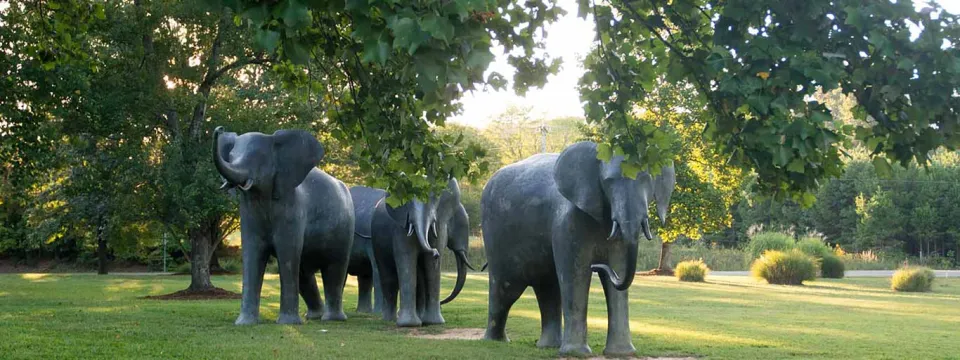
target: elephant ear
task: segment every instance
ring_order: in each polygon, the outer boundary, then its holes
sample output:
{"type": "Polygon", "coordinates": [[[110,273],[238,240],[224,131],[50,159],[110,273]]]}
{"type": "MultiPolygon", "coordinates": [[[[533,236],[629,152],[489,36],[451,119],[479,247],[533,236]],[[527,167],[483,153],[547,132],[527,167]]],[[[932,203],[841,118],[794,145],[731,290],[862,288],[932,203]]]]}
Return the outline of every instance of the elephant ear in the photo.
{"type": "Polygon", "coordinates": [[[595,143],[585,141],[576,143],[568,147],[559,155],[554,170],[554,178],[560,193],[579,209],[585,212],[599,222],[603,221],[605,196],[603,196],[600,177],[601,163],[597,156],[597,147],[595,143]]]}
{"type": "Polygon", "coordinates": [[[667,166],[662,168],[661,173],[653,181],[653,195],[657,205],[657,212],[662,224],[665,225],[670,203],[670,199],[676,183],[676,176],[674,166],[667,166]]]}
{"type": "Polygon", "coordinates": [[[447,186],[439,200],[438,211],[448,212],[452,213],[456,211],[455,207],[461,203],[461,194],[458,182],[455,178],[451,178],[448,182],[447,186]]]}
{"type": "Polygon", "coordinates": [[[379,201],[384,202],[384,204],[387,212],[391,219],[393,219],[400,226],[404,226],[408,223],[409,217],[413,202],[409,201],[399,207],[395,208],[386,203],[386,197],[385,197],[379,201]]]}
{"type": "Polygon", "coordinates": [[[276,168],[274,174],[273,189],[274,193],[291,190],[298,186],[314,168],[318,165],[324,154],[324,149],[317,139],[311,133],[301,130],[278,130],[272,135],[274,140],[274,152],[276,168]]]}

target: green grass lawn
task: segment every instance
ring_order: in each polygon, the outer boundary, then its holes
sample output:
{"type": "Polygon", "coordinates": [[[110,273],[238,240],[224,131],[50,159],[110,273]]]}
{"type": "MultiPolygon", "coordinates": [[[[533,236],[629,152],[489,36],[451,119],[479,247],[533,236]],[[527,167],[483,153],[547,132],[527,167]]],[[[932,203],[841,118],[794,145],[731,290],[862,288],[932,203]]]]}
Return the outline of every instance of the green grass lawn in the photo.
{"type": "MultiPolygon", "coordinates": [[[[0,359],[109,358],[207,359],[426,358],[556,358],[556,349],[539,350],[534,345],[539,336],[539,313],[531,289],[512,309],[507,328],[511,343],[464,340],[441,340],[414,338],[376,316],[355,313],[356,289],[352,277],[347,287],[346,308],[350,320],[341,323],[309,322],[301,326],[284,326],[273,324],[278,309],[279,281],[274,274],[265,281],[261,325],[249,327],[232,326],[239,309],[239,300],[181,301],[140,300],[140,296],[164,294],[185,288],[189,280],[186,276],[129,277],[123,276],[20,274],[0,276],[0,359]]],[[[633,340],[641,356],[697,356],[720,359],[840,358],[899,359],[960,359],[960,279],[938,279],[932,294],[904,294],[891,292],[887,278],[864,278],[813,282],[803,287],[770,286],[745,277],[711,277],[706,284],[681,283],[672,278],[638,277],[630,291],[633,340]]],[[[438,332],[445,328],[483,328],[486,322],[487,284],[485,273],[470,274],[467,287],[457,300],[442,309],[448,324],[421,329],[426,332],[438,332]]],[[[597,355],[603,351],[606,322],[605,304],[596,277],[589,312],[589,344],[597,355]]],[[[236,276],[214,277],[215,285],[239,292],[241,279],[236,276]]],[[[450,290],[453,274],[446,274],[444,291],[450,290]]]]}

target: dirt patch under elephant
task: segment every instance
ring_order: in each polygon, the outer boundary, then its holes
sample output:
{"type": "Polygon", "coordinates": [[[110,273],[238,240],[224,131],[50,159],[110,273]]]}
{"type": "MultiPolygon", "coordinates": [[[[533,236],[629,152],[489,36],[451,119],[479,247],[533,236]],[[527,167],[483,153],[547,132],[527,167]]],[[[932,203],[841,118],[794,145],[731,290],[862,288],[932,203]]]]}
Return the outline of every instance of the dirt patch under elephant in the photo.
{"type": "Polygon", "coordinates": [[[699,358],[693,357],[631,357],[611,357],[597,356],[593,356],[588,358],[559,358],[565,360],[585,360],[583,359],[591,360],[614,359],[644,360],[696,360],[699,358]]]}
{"type": "Polygon", "coordinates": [[[485,331],[485,329],[479,328],[450,328],[442,330],[441,332],[430,332],[417,329],[413,329],[408,332],[408,336],[425,339],[444,340],[478,340],[482,339],[485,331]]]}
{"type": "Polygon", "coordinates": [[[143,299],[156,300],[207,300],[230,299],[240,299],[242,295],[217,287],[215,287],[209,290],[200,291],[182,290],[170,294],[140,297],[143,299]]]}

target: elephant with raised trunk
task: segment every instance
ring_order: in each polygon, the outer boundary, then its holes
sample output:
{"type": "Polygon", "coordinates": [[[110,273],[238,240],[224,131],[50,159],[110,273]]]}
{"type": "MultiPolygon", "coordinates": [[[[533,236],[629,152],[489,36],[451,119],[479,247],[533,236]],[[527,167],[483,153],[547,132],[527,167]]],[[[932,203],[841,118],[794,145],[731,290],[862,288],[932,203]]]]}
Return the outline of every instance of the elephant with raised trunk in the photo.
{"type": "Polygon", "coordinates": [[[622,156],[615,156],[608,162],[598,160],[595,142],[579,142],[568,147],[560,154],[538,154],[498,170],[487,183],[482,194],[483,239],[488,263],[489,281],[488,321],[485,339],[507,341],[505,327],[509,309],[529,285],[533,286],[540,310],[542,333],[537,345],[541,347],[560,347],[560,354],[588,354],[592,352],[586,341],[587,302],[593,270],[599,273],[607,303],[608,327],[605,355],[631,355],[636,353],[630,336],[627,291],[635,276],[639,234],[652,239],[647,210],[651,200],[656,200],[659,218],[664,222],[675,183],[674,169],[666,166],[657,177],[641,171],[634,180],[623,176],[621,170],[622,156]]]}
{"type": "Polygon", "coordinates": [[[345,184],[316,168],[324,153],[323,148],[312,134],[301,130],[280,130],[270,135],[254,132],[238,135],[218,127],[214,130],[214,164],[225,181],[222,189],[239,188],[243,267],[241,311],[235,323],[239,325],[259,323],[260,296],[266,263],[270,256],[277,257],[281,286],[280,310],[277,322],[283,324],[301,324],[298,294],[302,296],[308,308],[307,319],[346,320],[341,302],[355,225],[353,203],[345,184]],[[322,304],[315,274],[320,271],[327,303],[322,304]]]}
{"type": "Polygon", "coordinates": [[[453,300],[462,289],[466,276],[466,269],[472,267],[467,260],[467,252],[469,244],[469,224],[466,211],[460,202],[460,190],[456,179],[450,179],[446,189],[439,196],[431,195],[427,202],[412,200],[397,208],[390,207],[383,197],[375,206],[370,227],[375,260],[383,293],[382,316],[385,321],[396,321],[398,326],[420,326],[426,324],[444,324],[439,306],[453,300]],[[440,255],[436,248],[449,247],[457,258],[458,275],[455,287],[450,295],[442,301],[439,297],[440,283],[440,255]],[[397,300],[399,292],[399,316],[397,300]]]}

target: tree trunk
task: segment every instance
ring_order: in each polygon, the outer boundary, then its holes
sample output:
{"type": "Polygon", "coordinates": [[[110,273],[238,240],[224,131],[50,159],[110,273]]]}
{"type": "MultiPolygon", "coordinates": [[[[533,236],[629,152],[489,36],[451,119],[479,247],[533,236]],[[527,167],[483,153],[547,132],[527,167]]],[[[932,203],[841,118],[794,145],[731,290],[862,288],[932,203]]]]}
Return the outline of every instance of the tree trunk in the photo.
{"type": "Polygon", "coordinates": [[[187,290],[194,291],[203,291],[213,289],[211,278],[210,263],[213,251],[213,246],[209,222],[203,222],[200,227],[190,231],[189,234],[191,245],[191,252],[190,256],[191,264],[191,283],[187,290]]]}
{"type": "Polygon", "coordinates": [[[102,222],[97,226],[96,235],[98,247],[97,251],[98,255],[98,275],[104,275],[108,274],[107,261],[107,245],[106,240],[104,237],[104,226],[102,222]]]}
{"type": "Polygon", "coordinates": [[[668,276],[673,274],[673,270],[670,265],[671,247],[671,242],[662,241],[661,244],[661,250],[658,267],[655,271],[658,275],[668,275],[668,276]]]}

